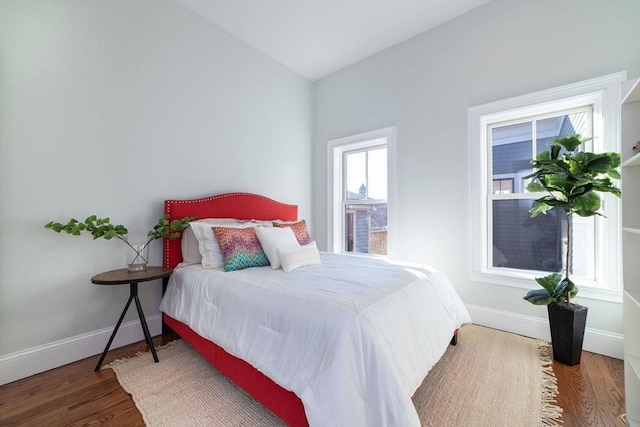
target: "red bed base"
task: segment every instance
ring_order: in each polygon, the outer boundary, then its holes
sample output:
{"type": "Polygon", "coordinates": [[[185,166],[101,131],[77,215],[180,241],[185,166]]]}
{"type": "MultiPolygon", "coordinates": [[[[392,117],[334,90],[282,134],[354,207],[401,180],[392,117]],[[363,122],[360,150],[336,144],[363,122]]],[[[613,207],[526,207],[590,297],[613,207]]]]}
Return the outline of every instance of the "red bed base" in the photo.
{"type": "MultiPolygon", "coordinates": [[[[168,316],[163,314],[163,323],[179,335],[223,374],[242,388],[289,425],[296,427],[308,427],[308,423],[302,402],[293,392],[284,389],[248,363],[228,353],[214,343],[200,336],[186,325],[168,316]]],[[[296,205],[284,204],[259,195],[248,193],[228,193],[199,199],[183,200],[166,200],[164,204],[164,212],[168,215],[170,220],[191,216],[198,218],[227,218],[267,220],[278,219],[290,221],[297,220],[298,210],[296,205]]],[[[181,246],[181,239],[168,240],[163,241],[163,266],[172,268],[182,261],[181,246]]]]}

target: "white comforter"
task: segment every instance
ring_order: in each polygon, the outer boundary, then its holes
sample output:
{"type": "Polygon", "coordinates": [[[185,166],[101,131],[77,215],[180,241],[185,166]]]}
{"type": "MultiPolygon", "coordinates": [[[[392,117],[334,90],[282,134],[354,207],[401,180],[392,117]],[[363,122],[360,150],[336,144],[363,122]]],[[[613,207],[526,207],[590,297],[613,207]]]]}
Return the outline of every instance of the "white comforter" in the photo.
{"type": "Polygon", "coordinates": [[[393,263],[380,259],[321,253],[322,265],[301,268],[290,273],[268,267],[253,268],[229,273],[193,266],[176,269],[160,307],[161,311],[188,325],[200,335],[215,342],[229,353],[247,361],[282,387],[301,397],[310,426],[324,427],[391,426],[407,427],[420,425],[411,397],[430,369],[444,353],[455,329],[472,319],[445,275],[423,266],[393,263]]]}

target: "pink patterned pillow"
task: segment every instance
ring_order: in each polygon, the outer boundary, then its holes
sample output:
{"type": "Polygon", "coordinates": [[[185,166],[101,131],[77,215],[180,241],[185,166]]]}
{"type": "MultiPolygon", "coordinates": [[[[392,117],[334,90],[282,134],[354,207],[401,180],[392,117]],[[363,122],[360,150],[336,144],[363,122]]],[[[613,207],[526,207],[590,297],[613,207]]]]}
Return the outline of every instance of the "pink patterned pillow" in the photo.
{"type": "Polygon", "coordinates": [[[296,222],[273,222],[273,226],[282,228],[285,227],[289,227],[293,229],[294,234],[300,245],[305,245],[309,244],[312,240],[308,231],[305,220],[301,220],[296,222]]]}
{"type": "Polygon", "coordinates": [[[269,261],[258,239],[254,228],[243,228],[213,227],[214,234],[220,246],[223,260],[224,271],[233,271],[253,267],[265,266],[269,265],[269,261]]]}

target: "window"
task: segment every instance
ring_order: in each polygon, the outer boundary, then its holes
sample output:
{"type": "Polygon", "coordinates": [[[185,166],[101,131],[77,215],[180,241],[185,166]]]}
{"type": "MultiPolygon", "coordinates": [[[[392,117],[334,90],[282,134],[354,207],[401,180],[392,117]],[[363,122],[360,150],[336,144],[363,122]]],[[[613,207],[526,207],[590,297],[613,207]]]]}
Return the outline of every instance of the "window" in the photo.
{"type": "MultiPolygon", "coordinates": [[[[622,72],[601,78],[469,109],[470,184],[472,256],[471,279],[532,289],[537,286],[532,278],[551,272],[561,272],[564,268],[567,238],[564,212],[555,210],[532,219],[528,213],[534,199],[541,197],[541,193],[526,192],[528,181],[524,178],[533,171],[530,163],[540,152],[548,150],[554,139],[578,133],[593,138],[584,150],[603,151],[619,151],[618,119],[619,85],[625,76],[622,72]]],[[[581,290],[580,295],[618,301],[621,292],[611,291],[620,288],[619,258],[619,200],[606,194],[603,205],[603,213],[607,218],[574,216],[572,275],[581,290]]]]}
{"type": "Polygon", "coordinates": [[[390,228],[389,219],[393,217],[390,211],[389,197],[393,176],[394,139],[395,128],[388,128],[330,141],[328,145],[329,183],[329,208],[328,247],[335,252],[349,252],[365,254],[390,255],[390,228]]]}
{"type": "MultiPolygon", "coordinates": [[[[489,195],[488,216],[492,218],[489,235],[489,267],[553,272],[563,270],[564,266],[567,235],[564,212],[555,210],[535,218],[529,218],[528,212],[533,201],[540,197],[540,193],[527,193],[526,188],[527,183],[523,177],[533,172],[530,163],[538,153],[549,149],[554,139],[576,134],[592,137],[593,106],[587,105],[580,108],[506,121],[487,123],[487,138],[490,148],[488,159],[492,173],[492,190],[489,195]]],[[[576,216],[574,220],[574,258],[572,276],[594,281],[595,252],[593,235],[595,227],[594,218],[581,218],[576,216]]],[[[584,149],[592,150],[591,146],[584,149]]]]}

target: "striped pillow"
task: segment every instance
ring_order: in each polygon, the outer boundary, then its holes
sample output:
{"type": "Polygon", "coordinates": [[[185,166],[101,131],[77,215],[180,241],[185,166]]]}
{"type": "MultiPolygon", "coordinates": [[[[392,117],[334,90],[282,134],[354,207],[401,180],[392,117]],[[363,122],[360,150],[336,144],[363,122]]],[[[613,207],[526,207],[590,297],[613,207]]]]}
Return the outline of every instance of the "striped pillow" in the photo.
{"type": "Polygon", "coordinates": [[[269,266],[269,261],[258,239],[254,228],[243,228],[213,227],[214,234],[220,246],[222,254],[224,271],[234,271],[252,267],[269,266]]]}

